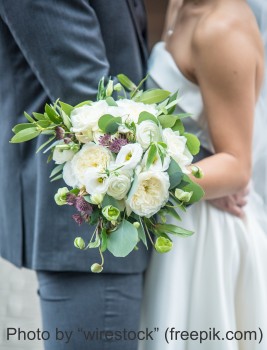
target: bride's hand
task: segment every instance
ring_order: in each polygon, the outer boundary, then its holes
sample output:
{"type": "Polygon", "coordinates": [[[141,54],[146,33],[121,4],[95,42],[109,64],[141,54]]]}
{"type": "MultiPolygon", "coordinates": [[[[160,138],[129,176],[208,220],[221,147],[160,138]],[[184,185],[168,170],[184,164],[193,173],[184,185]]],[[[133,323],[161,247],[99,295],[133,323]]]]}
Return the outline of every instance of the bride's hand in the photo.
{"type": "Polygon", "coordinates": [[[229,213],[235,216],[242,218],[244,215],[244,207],[247,203],[247,197],[249,193],[249,186],[246,187],[246,188],[233,195],[231,195],[215,199],[209,200],[208,202],[218,209],[229,213]]]}

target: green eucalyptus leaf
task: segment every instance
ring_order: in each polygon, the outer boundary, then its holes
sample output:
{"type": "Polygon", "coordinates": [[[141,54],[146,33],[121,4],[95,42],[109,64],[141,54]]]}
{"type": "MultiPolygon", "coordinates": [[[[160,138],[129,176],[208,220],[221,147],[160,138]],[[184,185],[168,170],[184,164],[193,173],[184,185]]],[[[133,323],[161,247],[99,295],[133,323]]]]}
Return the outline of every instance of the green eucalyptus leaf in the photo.
{"type": "Polygon", "coordinates": [[[118,200],[106,194],[101,205],[103,208],[107,206],[112,205],[112,206],[117,208],[121,211],[124,211],[125,207],[125,203],[124,200],[118,200]]]}
{"type": "Polygon", "coordinates": [[[171,161],[169,167],[167,171],[169,176],[170,182],[170,189],[172,189],[178,186],[181,181],[183,177],[183,173],[179,165],[175,162],[173,158],[171,158],[171,161]]]}
{"type": "Polygon", "coordinates": [[[172,128],[175,124],[177,119],[172,115],[161,115],[157,117],[159,118],[158,119],[160,123],[163,128],[172,128]]]}
{"type": "Polygon", "coordinates": [[[137,87],[127,76],[123,74],[119,74],[118,76],[117,74],[117,77],[120,83],[126,88],[131,91],[134,91],[137,87]]]}
{"type": "Polygon", "coordinates": [[[19,143],[23,142],[28,141],[35,138],[36,137],[40,134],[40,131],[35,127],[30,128],[24,129],[20,131],[15,135],[12,138],[10,142],[13,143],[19,143]]]}
{"type": "Polygon", "coordinates": [[[120,123],[121,125],[122,121],[121,117],[115,117],[111,115],[107,114],[106,114],[102,116],[101,116],[98,122],[98,125],[100,129],[104,132],[112,134],[116,133],[120,123]]]}
{"type": "Polygon", "coordinates": [[[142,93],[142,95],[138,98],[138,102],[142,102],[146,104],[152,104],[161,102],[167,98],[170,94],[170,92],[165,90],[159,89],[151,89],[153,90],[148,90],[142,93]]]}
{"type": "Polygon", "coordinates": [[[179,131],[180,135],[183,135],[185,130],[184,127],[184,126],[181,120],[177,119],[175,123],[172,127],[172,130],[175,131],[179,131]]]}
{"type": "Polygon", "coordinates": [[[192,155],[195,155],[199,153],[200,147],[200,142],[198,138],[194,134],[188,133],[184,133],[184,135],[187,139],[187,143],[186,144],[188,148],[192,155]]]}
{"type": "Polygon", "coordinates": [[[124,219],[119,226],[116,231],[111,232],[108,237],[107,248],[115,257],[124,257],[128,255],[132,250],[134,250],[138,242],[138,233],[136,228],[128,221],[124,219]]]}
{"type": "Polygon", "coordinates": [[[158,124],[158,121],[156,117],[152,114],[148,112],[147,112],[144,111],[139,114],[138,123],[139,124],[144,121],[145,121],[149,120],[154,122],[154,123],[158,124]]]}

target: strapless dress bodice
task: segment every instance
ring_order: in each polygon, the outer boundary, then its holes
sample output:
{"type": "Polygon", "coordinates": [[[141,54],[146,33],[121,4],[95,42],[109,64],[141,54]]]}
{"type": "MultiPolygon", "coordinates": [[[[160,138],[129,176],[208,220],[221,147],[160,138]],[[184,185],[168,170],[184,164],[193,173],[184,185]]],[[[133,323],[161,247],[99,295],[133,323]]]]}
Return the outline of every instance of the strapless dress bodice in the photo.
{"type": "Polygon", "coordinates": [[[190,113],[192,117],[183,120],[187,131],[193,133],[198,136],[203,146],[213,152],[213,148],[208,131],[208,126],[203,111],[203,102],[201,92],[197,85],[187,79],[179,69],[170,53],[166,49],[164,42],[159,42],[154,47],[151,53],[148,66],[149,68],[149,72],[148,87],[151,88],[156,86],[174,93],[173,92],[179,91],[179,100],[176,109],[176,113],[190,113]]]}

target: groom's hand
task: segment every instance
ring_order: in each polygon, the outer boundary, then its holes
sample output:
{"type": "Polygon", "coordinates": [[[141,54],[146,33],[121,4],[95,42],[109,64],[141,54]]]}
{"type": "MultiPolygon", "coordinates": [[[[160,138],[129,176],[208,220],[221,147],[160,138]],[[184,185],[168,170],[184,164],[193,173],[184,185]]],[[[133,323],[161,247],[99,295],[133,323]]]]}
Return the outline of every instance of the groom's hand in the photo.
{"type": "Polygon", "coordinates": [[[211,204],[218,209],[229,213],[235,216],[242,218],[244,215],[244,207],[247,203],[247,197],[249,193],[249,186],[246,187],[246,188],[233,195],[231,195],[224,197],[211,200],[207,201],[211,204]]]}

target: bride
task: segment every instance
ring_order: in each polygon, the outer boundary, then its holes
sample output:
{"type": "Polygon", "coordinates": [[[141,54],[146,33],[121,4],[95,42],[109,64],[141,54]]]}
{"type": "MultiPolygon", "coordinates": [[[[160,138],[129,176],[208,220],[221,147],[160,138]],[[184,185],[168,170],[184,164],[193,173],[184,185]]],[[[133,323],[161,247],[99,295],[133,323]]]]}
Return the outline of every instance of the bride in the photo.
{"type": "MultiPolygon", "coordinates": [[[[198,162],[205,175],[198,183],[205,189],[205,200],[191,207],[183,219],[183,226],[196,231],[192,237],[184,239],[176,238],[173,250],[165,255],[153,254],[146,281],[141,329],[158,327],[151,341],[140,341],[140,350],[199,350],[246,350],[267,349],[267,272],[267,236],[263,229],[266,223],[267,211],[263,201],[251,187],[247,205],[241,218],[215,208],[209,200],[233,195],[247,186],[252,174],[252,140],[255,105],[260,93],[264,71],[263,48],[255,19],[245,0],[171,0],[167,18],[168,31],[163,42],[158,43],[153,49],[150,60],[150,84],[172,91],[179,89],[181,98],[176,110],[192,113],[192,118],[187,121],[187,127],[198,135],[202,143],[213,155],[198,162]]],[[[267,183],[257,184],[264,187],[267,183]]],[[[266,146],[260,150],[266,152],[266,146]]]]}

